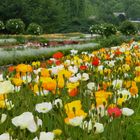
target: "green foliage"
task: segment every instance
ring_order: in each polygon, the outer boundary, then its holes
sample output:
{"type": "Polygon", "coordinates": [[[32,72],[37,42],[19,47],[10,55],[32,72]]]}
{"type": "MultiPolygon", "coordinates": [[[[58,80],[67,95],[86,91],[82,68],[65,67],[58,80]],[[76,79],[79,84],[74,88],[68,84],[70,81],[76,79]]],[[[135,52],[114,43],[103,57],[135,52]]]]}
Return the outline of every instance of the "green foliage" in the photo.
{"type": "Polygon", "coordinates": [[[30,23],[27,29],[27,32],[28,34],[39,35],[43,33],[43,30],[41,26],[35,23],[31,23],[31,25],[30,23]]]}
{"type": "Polygon", "coordinates": [[[8,20],[6,24],[6,28],[9,33],[16,34],[23,33],[25,28],[25,26],[24,22],[20,19],[11,19],[9,20],[8,20]]]}
{"type": "Polygon", "coordinates": [[[111,47],[120,45],[124,42],[126,41],[124,37],[120,36],[113,35],[107,38],[99,38],[97,41],[100,43],[101,47],[111,47]]]}
{"type": "Polygon", "coordinates": [[[99,25],[92,25],[90,28],[90,32],[93,33],[98,34],[102,36],[106,36],[106,37],[116,34],[117,30],[118,29],[114,26],[116,25],[110,24],[101,24],[99,25]]]}
{"type": "Polygon", "coordinates": [[[4,25],[3,21],[0,21],[0,32],[1,32],[5,29],[5,25],[4,25]]]}
{"type": "Polygon", "coordinates": [[[131,23],[133,22],[128,21],[124,21],[120,26],[120,30],[122,34],[127,35],[135,35],[137,33],[137,29],[135,25],[136,24],[131,23]]]}

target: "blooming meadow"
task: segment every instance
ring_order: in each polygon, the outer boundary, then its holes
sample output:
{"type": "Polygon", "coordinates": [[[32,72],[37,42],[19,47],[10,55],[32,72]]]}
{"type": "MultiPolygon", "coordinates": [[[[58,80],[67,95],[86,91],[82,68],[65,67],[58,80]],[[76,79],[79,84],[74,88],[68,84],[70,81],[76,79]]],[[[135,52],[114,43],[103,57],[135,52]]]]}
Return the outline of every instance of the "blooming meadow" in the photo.
{"type": "Polygon", "coordinates": [[[122,44],[121,46],[109,48],[103,48],[97,51],[89,52],[83,52],[79,54],[77,50],[71,50],[69,55],[64,56],[62,52],[57,52],[48,60],[41,62],[37,61],[30,64],[20,64],[16,66],[11,66],[0,75],[0,140],[95,140],[103,139],[112,140],[119,140],[128,139],[130,131],[128,126],[132,125],[132,118],[135,113],[139,103],[140,73],[140,44],[136,42],[133,42],[129,44],[122,44]]]}

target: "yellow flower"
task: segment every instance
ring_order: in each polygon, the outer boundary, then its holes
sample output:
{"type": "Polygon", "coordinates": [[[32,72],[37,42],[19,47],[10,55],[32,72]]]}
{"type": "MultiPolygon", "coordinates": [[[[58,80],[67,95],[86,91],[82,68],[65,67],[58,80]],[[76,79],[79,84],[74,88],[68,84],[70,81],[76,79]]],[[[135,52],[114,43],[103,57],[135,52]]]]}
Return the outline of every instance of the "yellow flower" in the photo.
{"type": "Polygon", "coordinates": [[[0,108],[5,108],[5,101],[4,100],[0,100],[0,108]]]}
{"type": "Polygon", "coordinates": [[[19,78],[12,78],[12,83],[16,86],[21,86],[23,82],[23,80],[19,78]]]}
{"type": "Polygon", "coordinates": [[[79,86],[79,82],[74,82],[76,83],[67,83],[67,88],[69,89],[73,89],[79,86]]]}
{"type": "Polygon", "coordinates": [[[37,67],[41,66],[40,65],[40,62],[38,61],[34,62],[36,61],[32,62],[32,66],[37,67]]]}
{"type": "Polygon", "coordinates": [[[65,82],[63,76],[59,76],[58,79],[58,88],[63,88],[65,84],[65,82]]]}
{"type": "Polygon", "coordinates": [[[123,98],[118,98],[117,103],[118,105],[122,106],[122,105],[126,100],[126,98],[122,97],[123,98]]]}
{"type": "Polygon", "coordinates": [[[135,80],[134,78],[135,82],[140,82],[140,75],[139,77],[135,77],[135,80]]]}
{"type": "Polygon", "coordinates": [[[50,75],[50,74],[48,69],[42,68],[41,71],[41,76],[44,77],[49,77],[50,75]]]}
{"type": "Polygon", "coordinates": [[[57,129],[53,130],[53,133],[58,136],[60,136],[62,134],[62,130],[60,129],[57,129]]]}

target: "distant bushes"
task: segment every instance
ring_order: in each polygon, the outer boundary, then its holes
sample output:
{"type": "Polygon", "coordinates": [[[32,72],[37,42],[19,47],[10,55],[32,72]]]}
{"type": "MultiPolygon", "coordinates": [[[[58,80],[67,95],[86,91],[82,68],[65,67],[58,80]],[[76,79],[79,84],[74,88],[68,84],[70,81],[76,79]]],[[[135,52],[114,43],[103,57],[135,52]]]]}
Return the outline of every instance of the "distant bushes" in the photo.
{"type": "Polygon", "coordinates": [[[134,23],[133,23],[129,21],[125,21],[121,23],[120,28],[121,33],[125,35],[135,35],[138,31],[138,30],[134,23]]]}
{"type": "Polygon", "coordinates": [[[41,26],[35,23],[28,24],[30,25],[27,27],[27,31],[26,29],[26,26],[22,20],[20,19],[9,19],[6,23],[5,25],[2,20],[1,22],[0,20],[0,33],[11,34],[27,34],[25,33],[35,35],[39,35],[43,33],[43,30],[41,26]]]}
{"type": "Polygon", "coordinates": [[[0,33],[2,33],[4,31],[5,27],[4,23],[2,22],[4,21],[0,21],[0,33]]]}
{"type": "Polygon", "coordinates": [[[25,26],[24,22],[20,19],[11,19],[7,21],[6,26],[7,31],[12,34],[17,34],[24,33],[25,27],[25,26]]]}
{"type": "Polygon", "coordinates": [[[98,34],[104,37],[109,37],[116,34],[118,32],[119,32],[124,35],[128,36],[129,35],[134,35],[138,32],[138,28],[137,27],[139,26],[137,26],[133,23],[129,21],[125,20],[127,21],[122,22],[119,27],[114,26],[116,25],[106,23],[104,24],[96,24],[91,26],[90,29],[90,33],[93,34],[98,34]]]}
{"type": "Polygon", "coordinates": [[[28,34],[39,35],[43,33],[43,30],[41,26],[35,23],[31,23],[31,25],[30,23],[27,29],[27,32],[28,34]]]}

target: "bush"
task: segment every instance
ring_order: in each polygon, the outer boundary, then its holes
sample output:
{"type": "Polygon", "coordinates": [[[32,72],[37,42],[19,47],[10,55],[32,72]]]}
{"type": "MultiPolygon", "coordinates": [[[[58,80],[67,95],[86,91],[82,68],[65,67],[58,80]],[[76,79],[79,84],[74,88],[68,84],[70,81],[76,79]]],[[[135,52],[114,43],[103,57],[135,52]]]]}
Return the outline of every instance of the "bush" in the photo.
{"type": "Polygon", "coordinates": [[[24,32],[25,26],[24,22],[20,19],[11,19],[9,20],[8,20],[6,24],[6,28],[9,33],[15,34],[19,34],[24,32]]]}
{"type": "Polygon", "coordinates": [[[136,26],[134,26],[136,25],[129,21],[125,21],[121,23],[123,24],[120,25],[120,30],[122,34],[127,35],[135,35],[138,31],[136,26]]]}
{"type": "Polygon", "coordinates": [[[3,32],[4,28],[5,30],[5,26],[3,22],[4,21],[0,21],[0,32],[3,32]]]}
{"type": "Polygon", "coordinates": [[[31,23],[31,25],[30,23],[27,29],[27,32],[28,34],[39,35],[43,33],[43,30],[41,26],[35,23],[31,23]]]}
{"type": "Polygon", "coordinates": [[[100,43],[101,47],[106,47],[104,48],[108,47],[119,46],[120,45],[124,42],[126,42],[126,40],[123,36],[119,36],[113,35],[111,36],[110,36],[107,38],[101,38],[97,41],[100,43]]]}
{"type": "Polygon", "coordinates": [[[102,36],[106,36],[106,37],[116,34],[117,30],[118,29],[114,26],[116,25],[110,24],[109,24],[105,23],[107,24],[93,25],[90,27],[90,32],[93,33],[98,34],[102,36]]]}

